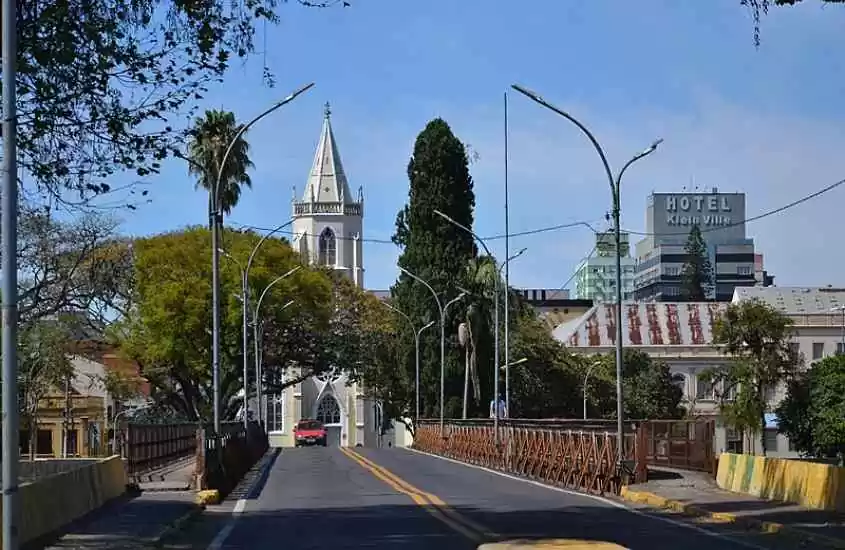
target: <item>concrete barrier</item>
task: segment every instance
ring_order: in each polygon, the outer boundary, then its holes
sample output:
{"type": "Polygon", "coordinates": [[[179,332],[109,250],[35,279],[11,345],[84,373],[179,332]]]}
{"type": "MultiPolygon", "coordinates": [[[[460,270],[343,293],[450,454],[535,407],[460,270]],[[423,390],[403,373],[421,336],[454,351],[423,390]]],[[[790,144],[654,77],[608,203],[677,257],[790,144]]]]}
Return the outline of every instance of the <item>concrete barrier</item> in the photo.
{"type": "Polygon", "coordinates": [[[37,458],[33,460],[24,459],[21,460],[19,467],[19,479],[21,483],[29,482],[53,475],[96,463],[100,459],[80,458],[57,459],[43,458],[37,458]]]}
{"type": "Polygon", "coordinates": [[[119,456],[112,457],[70,469],[31,482],[23,483],[20,487],[20,495],[22,510],[19,529],[21,544],[26,543],[56,532],[65,526],[103,505],[107,502],[124,494],[126,490],[127,478],[123,462],[119,456]]]}
{"type": "Polygon", "coordinates": [[[845,468],[810,462],[750,455],[741,455],[724,453],[720,456],[717,474],[717,483],[720,488],[734,492],[747,494],[764,499],[796,503],[814,509],[845,512],[845,468]]]}

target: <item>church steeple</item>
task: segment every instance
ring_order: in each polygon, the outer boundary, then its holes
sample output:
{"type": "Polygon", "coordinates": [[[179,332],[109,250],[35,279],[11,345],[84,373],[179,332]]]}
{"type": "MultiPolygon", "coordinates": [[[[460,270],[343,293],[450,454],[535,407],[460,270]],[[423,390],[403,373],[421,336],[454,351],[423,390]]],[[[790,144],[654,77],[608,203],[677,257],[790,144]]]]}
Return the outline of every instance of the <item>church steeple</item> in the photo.
{"type": "Polygon", "coordinates": [[[350,191],[331,125],[331,108],[328,102],[324,105],[324,119],[321,134],[308,180],[303,197],[303,202],[334,203],[355,203],[355,198],[350,191]]]}

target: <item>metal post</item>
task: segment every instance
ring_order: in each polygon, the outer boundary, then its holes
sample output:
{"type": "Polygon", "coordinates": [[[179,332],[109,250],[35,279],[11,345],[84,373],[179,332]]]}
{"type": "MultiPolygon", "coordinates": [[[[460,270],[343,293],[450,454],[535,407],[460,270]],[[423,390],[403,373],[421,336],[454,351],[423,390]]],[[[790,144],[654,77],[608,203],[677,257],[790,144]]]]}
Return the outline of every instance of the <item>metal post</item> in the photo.
{"type": "Polygon", "coordinates": [[[423,285],[430,291],[434,298],[440,314],[441,339],[440,346],[441,373],[440,388],[440,427],[441,437],[445,434],[445,376],[445,310],[437,293],[430,284],[401,266],[399,266],[400,271],[423,285]]]}
{"type": "MultiPolygon", "coordinates": [[[[509,215],[508,170],[508,96],[506,91],[504,94],[504,196],[505,230],[505,257],[508,261],[509,255],[509,215]]],[[[504,298],[505,302],[504,323],[504,334],[505,344],[504,348],[505,374],[505,406],[509,416],[511,411],[509,403],[510,394],[509,377],[509,264],[507,260],[505,263],[505,285],[504,298]]]]}
{"type": "MultiPolygon", "coordinates": [[[[249,372],[248,349],[248,315],[249,293],[247,281],[247,274],[245,270],[242,274],[242,293],[243,305],[242,312],[243,316],[242,325],[243,373],[244,398],[243,399],[244,417],[243,421],[245,430],[247,430],[249,425],[248,413],[249,409],[248,401],[249,395],[248,388],[249,390],[248,378],[249,372]]],[[[256,381],[256,388],[258,387],[257,380],[256,381]]]]}
{"type": "Polygon", "coordinates": [[[623,405],[622,370],[623,361],[622,322],[622,299],[623,295],[622,288],[621,256],[620,197],[619,178],[616,183],[612,184],[613,196],[613,216],[616,251],[615,252],[616,274],[616,303],[615,307],[616,327],[615,343],[616,371],[617,417],[617,453],[619,465],[624,459],[623,405]]]}
{"type": "Polygon", "coordinates": [[[415,430],[418,425],[420,414],[420,333],[414,329],[415,343],[415,430]]]}
{"type": "Polygon", "coordinates": [[[219,340],[220,324],[219,283],[219,261],[218,206],[217,193],[212,190],[212,212],[210,213],[212,228],[212,313],[213,320],[212,339],[213,415],[213,424],[215,436],[219,435],[221,430],[220,407],[220,375],[219,352],[220,344],[219,340]]]}
{"type": "Polygon", "coordinates": [[[17,277],[18,271],[17,250],[18,194],[17,174],[16,74],[17,50],[17,17],[15,0],[2,0],[2,92],[3,114],[2,126],[3,146],[2,173],[3,178],[0,190],[0,215],[2,227],[2,257],[0,261],[2,304],[2,544],[3,550],[17,550],[19,546],[18,519],[19,511],[18,475],[19,471],[19,434],[17,346],[18,300],[17,277]]]}
{"type": "Polygon", "coordinates": [[[228,144],[217,170],[215,183],[211,188],[210,215],[212,219],[212,283],[213,321],[212,350],[214,429],[216,434],[220,434],[220,396],[219,353],[220,310],[219,297],[219,244],[218,225],[222,220],[221,206],[218,200],[225,167],[234,146],[250,127],[271,113],[292,101],[298,96],[313,87],[315,83],[311,83],[297,90],[282,100],[278,102],[239,128],[228,144]]]}
{"type": "Polygon", "coordinates": [[[441,333],[440,340],[440,360],[441,364],[440,383],[440,430],[441,438],[445,433],[445,351],[445,312],[441,306],[440,311],[440,329],[441,333]]]}
{"type": "Polygon", "coordinates": [[[446,220],[446,221],[470,234],[482,247],[487,255],[494,263],[494,367],[494,394],[493,398],[494,410],[494,444],[499,445],[499,432],[498,428],[499,410],[498,402],[499,396],[499,373],[500,369],[499,354],[499,302],[500,292],[499,269],[496,269],[495,257],[491,252],[485,241],[469,228],[463,225],[437,209],[433,212],[446,220]]]}
{"type": "Polygon", "coordinates": [[[253,329],[254,349],[255,367],[256,392],[257,400],[257,419],[261,427],[265,429],[263,399],[263,383],[261,371],[261,361],[259,341],[260,337],[259,330],[259,321],[254,316],[253,321],[253,329]]]}
{"type": "MultiPolygon", "coordinates": [[[[494,280],[494,296],[496,297],[494,307],[494,401],[495,405],[494,424],[494,442],[497,446],[500,440],[499,435],[499,379],[500,375],[499,348],[499,298],[500,294],[498,273],[497,270],[493,272],[497,275],[494,280]]],[[[493,258],[494,263],[496,258],[493,258]]]]}
{"type": "Polygon", "coordinates": [[[571,122],[589,139],[600,158],[612,192],[613,200],[613,214],[616,249],[616,322],[615,348],[616,354],[617,417],[617,459],[620,466],[624,458],[623,411],[622,379],[622,306],[622,295],[620,207],[619,193],[622,175],[632,164],[654,152],[663,140],[658,138],[651,146],[635,156],[624,165],[615,179],[604,151],[595,137],[586,126],[570,114],[546,101],[539,95],[521,86],[514,84],[512,88],[571,122]]]}

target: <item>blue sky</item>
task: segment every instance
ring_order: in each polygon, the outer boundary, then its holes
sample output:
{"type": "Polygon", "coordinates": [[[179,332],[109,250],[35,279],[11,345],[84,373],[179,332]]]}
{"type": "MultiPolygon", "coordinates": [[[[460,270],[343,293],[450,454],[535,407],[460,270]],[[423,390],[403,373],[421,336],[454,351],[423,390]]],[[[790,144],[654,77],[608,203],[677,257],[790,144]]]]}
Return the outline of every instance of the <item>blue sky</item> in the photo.
{"type": "MultiPolygon", "coordinates": [[[[442,116],[479,157],[471,166],[476,186],[476,228],[483,236],[503,233],[503,95],[511,83],[521,83],[574,114],[594,131],[616,169],[659,136],[666,140],[658,152],[628,171],[623,186],[623,228],[643,231],[646,196],[652,191],[680,191],[685,185],[748,193],[748,217],[782,205],[845,177],[845,60],[845,10],[808,0],[800,7],[775,9],[763,20],[763,44],[755,50],[751,16],[738,0],[677,1],[567,0],[353,0],[351,9],[306,9],[291,2],[280,7],[281,25],[266,28],[266,60],[277,76],[275,89],[261,84],[262,55],[231,70],[226,81],[208,94],[206,107],[225,108],[246,120],[306,82],[317,82],[311,91],[255,126],[249,133],[254,163],[253,190],[245,193],[229,221],[272,228],[288,219],[293,186],[301,193],[309,171],[326,100],[332,103],[334,131],[352,189],[365,188],[365,239],[390,239],[396,214],[407,198],[406,166],[416,135],[432,117],[442,116]]],[[[611,196],[597,156],[576,128],[516,93],[510,93],[510,160],[511,232],[517,232],[581,220],[602,224],[611,196]]],[[[747,227],[779,285],[845,285],[841,249],[843,186],[820,198],[747,227]]],[[[578,228],[512,238],[512,249],[529,248],[512,266],[511,283],[515,286],[559,288],[594,243],[590,231],[578,228]]],[[[148,181],[153,202],[125,216],[124,231],[134,235],[151,234],[205,221],[205,197],[195,190],[184,163],[170,161],[161,175],[148,181]]],[[[366,287],[386,288],[395,280],[398,250],[391,244],[365,243],[366,287]]],[[[503,243],[497,240],[494,252],[502,254],[503,243]]]]}

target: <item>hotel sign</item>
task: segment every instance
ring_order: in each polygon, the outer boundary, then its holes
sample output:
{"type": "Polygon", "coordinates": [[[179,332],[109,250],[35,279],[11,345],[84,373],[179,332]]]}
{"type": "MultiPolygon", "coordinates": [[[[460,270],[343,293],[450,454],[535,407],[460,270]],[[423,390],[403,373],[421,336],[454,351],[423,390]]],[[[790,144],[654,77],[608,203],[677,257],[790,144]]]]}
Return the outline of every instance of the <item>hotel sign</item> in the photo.
{"type": "Polygon", "coordinates": [[[729,200],[737,195],[710,195],[665,195],[666,224],[670,226],[691,226],[696,225],[704,227],[728,226],[732,224],[732,216],[734,212],[734,207],[729,200]]]}

